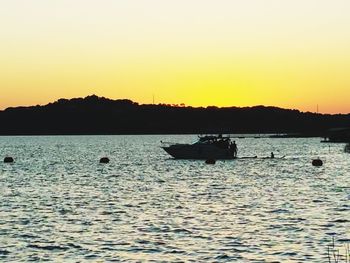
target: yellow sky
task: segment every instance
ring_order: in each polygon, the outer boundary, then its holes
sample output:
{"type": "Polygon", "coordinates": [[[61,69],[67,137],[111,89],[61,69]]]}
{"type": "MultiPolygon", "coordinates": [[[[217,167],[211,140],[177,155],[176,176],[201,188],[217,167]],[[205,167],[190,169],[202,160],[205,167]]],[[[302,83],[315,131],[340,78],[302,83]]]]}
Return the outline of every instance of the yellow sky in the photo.
{"type": "Polygon", "coordinates": [[[269,105],[315,112],[318,103],[320,111],[329,113],[350,112],[350,105],[347,101],[350,95],[350,0],[158,0],[0,0],[0,108],[11,106],[45,104],[56,99],[78,97],[94,94],[111,98],[128,98],[141,103],[151,103],[153,94],[157,103],[182,103],[195,106],[238,106],[269,105]]]}

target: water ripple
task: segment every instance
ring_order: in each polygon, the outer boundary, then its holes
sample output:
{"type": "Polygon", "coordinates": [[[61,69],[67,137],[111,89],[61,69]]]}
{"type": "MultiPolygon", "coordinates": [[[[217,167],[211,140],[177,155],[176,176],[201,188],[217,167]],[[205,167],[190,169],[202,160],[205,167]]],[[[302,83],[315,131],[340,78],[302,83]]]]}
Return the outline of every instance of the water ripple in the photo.
{"type": "Polygon", "coordinates": [[[286,156],[283,160],[255,159],[250,160],[220,161],[210,167],[201,161],[173,161],[159,146],[159,140],[188,142],[196,138],[189,136],[62,136],[20,137],[0,137],[0,156],[13,155],[17,161],[11,165],[0,163],[0,184],[2,195],[0,203],[0,260],[9,262],[32,261],[67,262],[138,262],[143,261],[160,262],[327,262],[327,248],[334,236],[341,245],[349,243],[350,215],[350,156],[340,151],[341,145],[328,146],[320,143],[318,139],[249,139],[237,140],[240,156],[265,156],[273,150],[277,155],[286,156]],[[320,169],[313,168],[310,161],[316,153],[326,164],[320,169]],[[108,165],[99,164],[98,159],[107,155],[111,161],[108,165]]]}

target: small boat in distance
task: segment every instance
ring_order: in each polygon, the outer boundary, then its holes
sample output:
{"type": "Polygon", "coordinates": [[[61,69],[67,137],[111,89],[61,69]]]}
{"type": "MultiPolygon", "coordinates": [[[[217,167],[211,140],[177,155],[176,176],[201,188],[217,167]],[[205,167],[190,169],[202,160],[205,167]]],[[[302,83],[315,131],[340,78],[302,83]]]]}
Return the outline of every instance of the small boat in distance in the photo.
{"type": "Polygon", "coordinates": [[[212,159],[216,160],[221,159],[233,159],[237,158],[237,147],[234,141],[232,142],[230,136],[224,136],[220,135],[200,136],[199,137],[198,141],[192,144],[174,144],[168,143],[168,146],[161,146],[167,153],[176,159],[194,159],[203,160],[212,159]]]}

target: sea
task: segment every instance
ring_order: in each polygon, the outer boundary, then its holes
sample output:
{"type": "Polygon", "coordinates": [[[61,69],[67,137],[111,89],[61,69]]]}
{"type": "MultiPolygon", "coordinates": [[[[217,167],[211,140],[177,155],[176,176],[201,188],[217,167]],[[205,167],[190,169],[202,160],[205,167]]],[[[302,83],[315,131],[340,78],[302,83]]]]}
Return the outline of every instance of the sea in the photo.
{"type": "Polygon", "coordinates": [[[0,262],[237,262],[336,262],[333,256],[344,255],[346,246],[350,244],[350,154],[344,152],[344,144],[330,144],[320,143],[320,138],[236,138],[239,157],[256,157],[222,161],[210,166],[203,161],[187,160],[173,160],[161,147],[161,141],[187,143],[195,142],[198,135],[121,135],[117,136],[26,136],[0,137],[0,262]],[[314,158],[319,158],[324,162],[322,167],[311,166],[314,158]],[[5,156],[12,156],[16,162],[11,164],[2,162],[5,156]],[[99,164],[100,157],[108,157],[111,161],[107,164],[99,164]],[[269,156],[273,151],[276,159],[263,158],[269,156]]]}

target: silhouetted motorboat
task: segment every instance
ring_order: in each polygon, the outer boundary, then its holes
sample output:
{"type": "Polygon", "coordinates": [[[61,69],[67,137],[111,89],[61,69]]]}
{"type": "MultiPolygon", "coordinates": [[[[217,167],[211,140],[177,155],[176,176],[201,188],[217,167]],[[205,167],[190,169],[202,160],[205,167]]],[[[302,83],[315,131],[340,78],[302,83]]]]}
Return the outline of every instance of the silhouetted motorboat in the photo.
{"type": "Polygon", "coordinates": [[[236,144],[232,142],[229,136],[216,135],[218,136],[199,136],[199,140],[192,144],[172,144],[168,143],[168,146],[162,146],[163,149],[170,155],[176,159],[196,159],[200,160],[215,159],[213,160],[222,159],[235,159],[237,151],[236,144]]]}
{"type": "Polygon", "coordinates": [[[326,133],[323,140],[320,142],[329,143],[346,143],[350,142],[350,128],[332,128],[334,129],[329,129],[326,133]]]}

